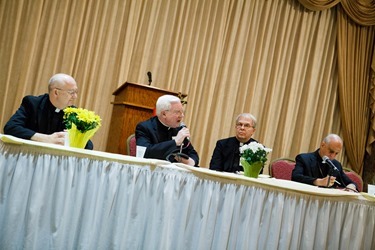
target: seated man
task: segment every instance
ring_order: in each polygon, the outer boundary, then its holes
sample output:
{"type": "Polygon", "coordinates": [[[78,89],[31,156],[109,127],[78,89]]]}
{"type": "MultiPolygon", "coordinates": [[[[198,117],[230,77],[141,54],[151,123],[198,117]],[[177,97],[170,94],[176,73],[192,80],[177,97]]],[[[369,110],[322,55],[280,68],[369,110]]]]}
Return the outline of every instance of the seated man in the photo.
{"type": "Polygon", "coordinates": [[[150,158],[166,160],[173,162],[179,162],[193,166],[198,166],[199,162],[199,158],[197,153],[189,140],[190,134],[189,129],[182,125],[182,121],[184,117],[183,107],[179,98],[172,95],[166,95],[159,97],[156,103],[156,116],[138,124],[137,124],[135,132],[137,146],[147,147],[144,156],[146,158],[150,158]]]}
{"type": "MultiPolygon", "coordinates": [[[[77,84],[73,77],[59,72],[50,78],[48,88],[48,94],[37,96],[25,96],[19,108],[6,124],[4,128],[4,133],[10,135],[20,138],[30,140],[49,143],[64,145],[66,132],[64,132],[65,128],[63,121],[64,112],[62,110],[67,107],[73,105],[78,93],[77,84]]],[[[91,141],[86,144],[86,149],[93,149],[93,145],[91,141]]]]}
{"type": "Polygon", "coordinates": [[[252,115],[248,113],[243,113],[238,115],[235,122],[236,136],[223,139],[217,141],[210,163],[210,169],[213,170],[229,172],[234,172],[243,171],[243,168],[240,164],[240,153],[239,148],[244,145],[254,141],[258,142],[252,138],[251,138],[255,132],[256,124],[256,118],[252,115]]]}
{"type": "Polygon", "coordinates": [[[294,181],[322,187],[339,187],[346,188],[353,191],[358,190],[355,184],[343,171],[343,169],[339,161],[335,160],[335,158],[342,148],[343,142],[339,136],[335,134],[330,134],[325,137],[321,143],[320,148],[313,152],[300,154],[296,156],[296,164],[294,169],[292,172],[292,180],[294,181]]]}

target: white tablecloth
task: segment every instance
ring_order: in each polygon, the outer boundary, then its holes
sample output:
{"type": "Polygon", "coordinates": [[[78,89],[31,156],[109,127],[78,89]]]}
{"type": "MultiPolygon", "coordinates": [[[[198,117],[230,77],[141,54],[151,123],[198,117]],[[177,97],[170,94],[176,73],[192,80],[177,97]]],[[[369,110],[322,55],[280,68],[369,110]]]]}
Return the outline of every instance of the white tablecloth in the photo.
{"type": "Polygon", "coordinates": [[[375,197],[338,190],[325,189],[288,181],[265,178],[254,179],[232,174],[214,172],[204,168],[195,168],[180,164],[171,164],[167,162],[65,147],[28,141],[0,134],[0,249],[189,249],[375,249],[375,197]]]}

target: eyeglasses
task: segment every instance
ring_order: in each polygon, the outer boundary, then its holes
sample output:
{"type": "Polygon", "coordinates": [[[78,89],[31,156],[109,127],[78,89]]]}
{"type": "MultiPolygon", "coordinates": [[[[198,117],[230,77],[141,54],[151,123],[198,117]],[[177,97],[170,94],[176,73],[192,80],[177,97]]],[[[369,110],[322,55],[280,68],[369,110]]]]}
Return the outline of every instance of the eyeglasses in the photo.
{"type": "Polygon", "coordinates": [[[78,95],[78,90],[77,89],[73,90],[66,90],[58,88],[54,88],[56,89],[67,92],[69,94],[72,96],[75,94],[76,95],[78,95]]]}
{"type": "Polygon", "coordinates": [[[242,128],[243,127],[247,129],[252,128],[250,127],[254,127],[248,123],[237,123],[236,126],[238,128],[242,128]]]}
{"type": "Polygon", "coordinates": [[[182,110],[166,110],[174,114],[175,115],[179,115],[179,116],[184,114],[184,111],[182,110]]]}

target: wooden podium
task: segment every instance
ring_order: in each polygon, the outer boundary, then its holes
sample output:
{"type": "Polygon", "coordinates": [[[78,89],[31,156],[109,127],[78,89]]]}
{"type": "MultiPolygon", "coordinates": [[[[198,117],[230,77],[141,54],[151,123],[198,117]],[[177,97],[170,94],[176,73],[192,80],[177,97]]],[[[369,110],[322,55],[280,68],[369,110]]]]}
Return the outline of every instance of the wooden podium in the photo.
{"type": "Polygon", "coordinates": [[[135,133],[135,127],[140,122],[148,119],[153,116],[153,114],[157,99],[161,96],[167,94],[178,96],[186,97],[186,95],[180,93],[174,92],[143,84],[126,82],[113,92],[114,97],[113,108],[107,143],[106,150],[108,152],[122,154],[127,154],[127,144],[126,146],[127,139],[131,134],[135,133]]]}

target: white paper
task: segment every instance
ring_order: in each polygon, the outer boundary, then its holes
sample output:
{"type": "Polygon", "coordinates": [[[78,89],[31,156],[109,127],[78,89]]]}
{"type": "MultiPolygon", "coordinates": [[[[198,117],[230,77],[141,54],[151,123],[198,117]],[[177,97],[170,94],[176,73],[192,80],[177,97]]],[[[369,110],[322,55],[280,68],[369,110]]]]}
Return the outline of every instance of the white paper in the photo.
{"type": "Polygon", "coordinates": [[[69,137],[69,133],[67,132],[65,132],[65,136],[64,140],[65,138],[64,142],[64,146],[69,147],[70,145],[69,137]]]}
{"type": "Polygon", "coordinates": [[[368,184],[368,193],[375,196],[375,185],[368,184]]]}
{"type": "Polygon", "coordinates": [[[146,150],[146,147],[140,146],[137,145],[136,148],[136,157],[143,158],[146,150]]]}

